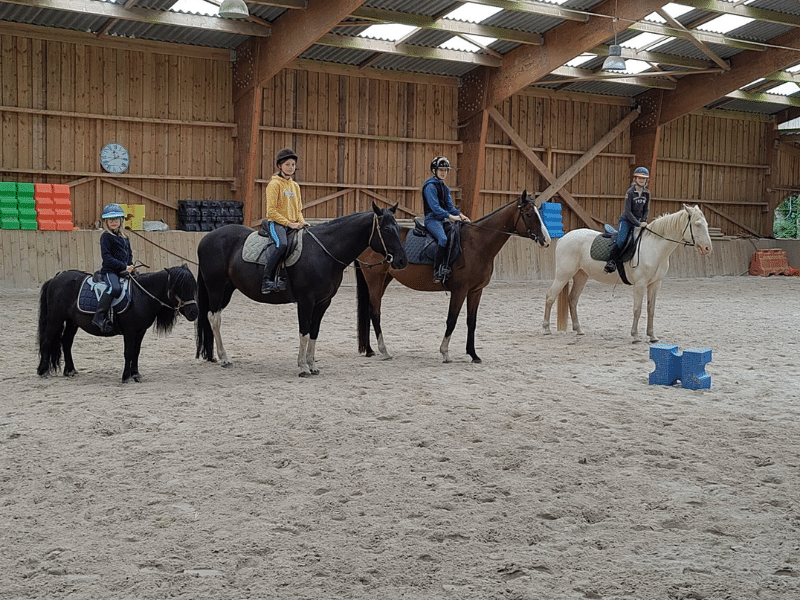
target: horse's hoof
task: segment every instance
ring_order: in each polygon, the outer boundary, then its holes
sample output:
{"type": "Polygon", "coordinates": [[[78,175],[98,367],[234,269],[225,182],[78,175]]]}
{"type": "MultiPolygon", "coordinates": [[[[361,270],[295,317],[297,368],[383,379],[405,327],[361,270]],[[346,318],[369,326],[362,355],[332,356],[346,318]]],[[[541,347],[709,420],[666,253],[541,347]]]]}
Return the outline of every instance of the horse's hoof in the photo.
{"type": "Polygon", "coordinates": [[[552,335],[552,334],[550,329],[544,329],[543,331],[543,335],[552,335]]]}
{"type": "Polygon", "coordinates": [[[631,342],[632,344],[636,344],[641,343],[642,340],[638,339],[639,338],[634,338],[631,342]]]}
{"type": "Polygon", "coordinates": [[[320,372],[319,369],[311,369],[310,375],[319,375],[320,372]]]}
{"type": "Polygon", "coordinates": [[[133,381],[137,383],[141,383],[141,376],[138,374],[132,376],[133,381]]]}
{"type": "Polygon", "coordinates": [[[298,376],[302,378],[306,378],[311,376],[312,374],[312,373],[304,371],[301,371],[298,376]]]}
{"type": "Polygon", "coordinates": [[[233,363],[231,362],[224,362],[220,365],[224,368],[229,368],[233,367],[233,363]]]}
{"type": "Polygon", "coordinates": [[[381,357],[381,360],[386,361],[391,360],[394,358],[390,355],[386,354],[381,357]]]}
{"type": "Polygon", "coordinates": [[[652,338],[648,340],[648,343],[653,344],[660,342],[658,338],[652,338]]]}
{"type": "Polygon", "coordinates": [[[480,364],[482,363],[482,359],[475,357],[474,359],[473,357],[472,363],[476,364],[480,364]]]}
{"type": "Polygon", "coordinates": [[[66,377],[74,377],[77,375],[77,371],[73,370],[71,371],[64,371],[63,374],[66,377]]]}
{"type": "Polygon", "coordinates": [[[375,352],[370,350],[370,351],[365,352],[365,357],[371,357],[375,356],[375,352]]]}
{"type": "Polygon", "coordinates": [[[452,362],[452,360],[450,359],[445,359],[441,362],[443,362],[443,364],[448,364],[452,362]]]}

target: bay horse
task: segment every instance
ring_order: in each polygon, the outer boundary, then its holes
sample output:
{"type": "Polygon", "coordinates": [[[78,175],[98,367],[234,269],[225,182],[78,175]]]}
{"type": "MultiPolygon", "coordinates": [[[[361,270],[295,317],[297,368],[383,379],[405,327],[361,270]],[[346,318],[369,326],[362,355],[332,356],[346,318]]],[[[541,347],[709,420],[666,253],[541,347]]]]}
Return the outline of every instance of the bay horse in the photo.
{"type": "MultiPolygon", "coordinates": [[[[542,247],[548,247],[551,241],[548,231],[533,200],[524,190],[520,197],[474,222],[462,223],[461,234],[462,255],[455,262],[453,271],[447,282],[447,287],[433,281],[433,266],[412,264],[401,271],[386,265],[356,267],[358,308],[358,335],[359,351],[369,357],[376,355],[370,345],[370,320],[374,329],[379,350],[384,360],[392,358],[385,346],[380,320],[382,296],[393,279],[414,290],[434,292],[450,291],[451,295],[444,337],[439,348],[444,363],[450,363],[449,343],[464,301],[467,301],[467,321],[468,329],[466,351],[475,363],[482,362],[475,350],[475,334],[477,315],[483,288],[489,284],[493,271],[494,259],[511,235],[533,239],[542,247]]],[[[367,250],[360,258],[365,263],[375,263],[375,255],[367,250]]],[[[404,227],[400,236],[404,242],[411,229],[404,227]]]]}
{"type": "Polygon", "coordinates": [[[188,320],[193,322],[198,316],[196,301],[197,284],[194,276],[185,264],[155,272],[135,275],[130,279],[131,295],[130,304],[125,311],[115,315],[114,328],[110,333],[104,333],[92,323],[93,313],[81,312],[78,308],[78,299],[81,287],[90,273],[74,270],[60,272],[41,286],[39,307],[38,340],[40,361],[37,370],[38,375],[45,376],[59,369],[63,350],[64,363],[63,374],[71,377],[77,374],[72,355],[72,347],[75,336],[79,328],[94,336],[108,337],[122,334],[124,341],[124,366],[122,377],[124,383],[141,381],[138,362],[142,341],[148,328],[155,322],[156,333],[167,333],[172,330],[179,312],[188,320]]]}
{"type": "Polygon", "coordinates": [[[220,336],[221,312],[229,303],[236,288],[255,302],[275,304],[297,303],[300,342],[298,356],[299,376],[304,377],[320,373],[315,366],[315,347],[322,319],[342,281],[344,269],[366,249],[371,248],[374,254],[397,269],[405,267],[407,260],[399,235],[399,227],[395,218],[396,205],[388,209],[380,209],[373,203],[372,210],[348,215],[305,229],[302,253],[297,262],[287,268],[289,283],[287,291],[261,294],[262,265],[243,261],[242,254],[244,242],[254,230],[242,225],[228,225],[207,233],[198,246],[199,273],[198,280],[198,305],[200,314],[196,328],[197,356],[214,363],[214,342],[223,367],[232,366],[220,336]]]}
{"type": "MultiPolygon", "coordinates": [[[[631,259],[624,263],[627,278],[633,286],[634,311],[631,333],[633,343],[639,342],[638,325],[644,296],[647,291],[647,336],[650,343],[659,342],[654,333],[654,317],[657,295],[669,267],[669,258],[679,246],[694,246],[702,256],[712,253],[712,245],[705,216],[699,206],[685,206],[677,212],[658,217],[644,227],[633,230],[637,247],[631,259]]],[[[555,255],[555,278],[546,296],[543,333],[550,335],[550,313],[553,304],[560,291],[564,295],[568,294],[568,302],[573,328],[577,335],[584,335],[578,319],[577,304],[586,283],[590,277],[602,283],[611,284],[623,283],[618,272],[608,273],[604,271],[605,260],[591,258],[591,245],[599,233],[590,229],[579,229],[568,232],[557,244],[555,255]],[[573,286],[568,290],[570,278],[573,286]]]]}

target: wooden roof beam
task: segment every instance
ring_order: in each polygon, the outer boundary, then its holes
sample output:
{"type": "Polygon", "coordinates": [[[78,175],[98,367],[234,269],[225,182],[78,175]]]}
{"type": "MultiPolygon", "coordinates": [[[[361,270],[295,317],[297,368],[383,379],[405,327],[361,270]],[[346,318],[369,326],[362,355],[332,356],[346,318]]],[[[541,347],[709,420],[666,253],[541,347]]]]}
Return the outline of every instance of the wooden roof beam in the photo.
{"type": "Polygon", "coordinates": [[[669,24],[677,29],[682,30],[689,34],[688,40],[713,61],[724,70],[728,70],[730,68],[728,63],[721,58],[702,41],[696,37],[689,31],[678,21],[662,9],[658,9],[656,12],[669,24]]]}
{"type": "Polygon", "coordinates": [[[459,101],[459,121],[464,122],[479,112],[497,105],[507,98],[541,79],[576,56],[604,42],[614,35],[611,19],[616,16],[627,21],[637,21],[664,4],[664,0],[608,0],[594,8],[598,16],[590,17],[586,23],[573,21],[566,22],[546,33],[544,47],[521,46],[504,55],[502,68],[488,71],[487,86],[486,90],[467,90],[462,85],[459,101]]]}
{"type": "MultiPolygon", "coordinates": [[[[252,49],[252,55],[258,57],[254,65],[240,64],[237,50],[237,70],[242,71],[252,67],[251,77],[245,77],[240,71],[235,78],[241,84],[234,92],[234,100],[238,100],[254,87],[260,88],[280,71],[338,24],[355,9],[361,6],[364,0],[308,0],[309,7],[305,10],[289,10],[273,22],[272,35],[268,38],[261,38],[256,41],[256,47],[252,49]]],[[[252,60],[250,55],[245,60],[252,60]]]]}
{"type": "Polygon", "coordinates": [[[679,0],[681,5],[689,6],[700,10],[722,14],[727,14],[751,18],[756,20],[795,27],[800,27],[800,16],[750,6],[742,4],[732,4],[728,2],[716,0],[679,0]]]}
{"type": "MultiPolygon", "coordinates": [[[[771,74],[797,62],[800,48],[800,29],[793,29],[770,40],[771,47],[761,52],[743,52],[730,58],[731,69],[723,73],[700,75],[684,78],[679,81],[675,90],[663,93],[663,98],[660,113],[656,122],[648,124],[652,127],[659,127],[702,107],[719,98],[732,94],[742,97],[741,87],[767,74],[771,74]]],[[[651,91],[636,98],[640,103],[651,91]]],[[[649,122],[644,112],[641,122],[649,122]]]]}

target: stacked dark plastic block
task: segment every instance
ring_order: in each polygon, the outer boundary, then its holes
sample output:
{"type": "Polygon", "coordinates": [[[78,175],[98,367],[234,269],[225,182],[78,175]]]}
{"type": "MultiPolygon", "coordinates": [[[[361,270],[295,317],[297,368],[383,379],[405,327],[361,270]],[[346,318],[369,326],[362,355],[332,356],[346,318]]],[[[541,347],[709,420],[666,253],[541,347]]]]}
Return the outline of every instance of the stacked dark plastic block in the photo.
{"type": "Polygon", "coordinates": [[[182,200],[178,204],[178,229],[186,231],[210,231],[228,224],[241,224],[243,220],[242,203],[237,201],[182,200]]]}

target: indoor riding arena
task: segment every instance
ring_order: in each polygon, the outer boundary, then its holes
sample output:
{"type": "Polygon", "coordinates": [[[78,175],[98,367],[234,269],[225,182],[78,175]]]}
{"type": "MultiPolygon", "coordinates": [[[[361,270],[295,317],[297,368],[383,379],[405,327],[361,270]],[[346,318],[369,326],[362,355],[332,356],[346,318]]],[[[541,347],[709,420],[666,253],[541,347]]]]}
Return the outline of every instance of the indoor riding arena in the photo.
{"type": "Polygon", "coordinates": [[[0,599],[557,600],[791,600],[800,597],[800,334],[800,248],[797,209],[800,193],[800,11],[795,0],[724,1],[594,0],[561,2],[134,0],[0,1],[0,382],[0,599]],[[363,212],[376,224],[350,236],[365,252],[334,267],[343,273],[315,337],[304,333],[298,279],[277,302],[208,281],[197,247],[222,227],[261,227],[268,185],[281,149],[296,152],[307,244],[333,254],[323,235],[363,212]],[[64,377],[65,357],[39,375],[48,284],[59,272],[100,270],[103,209],[119,203],[140,279],[186,264],[195,298],[179,297],[170,281],[147,298],[135,288],[133,302],[151,302],[175,327],[145,334],[137,364],[141,381],[122,382],[128,335],[102,335],[85,311],[64,326],[77,375],[64,377]],[[433,284],[433,266],[410,265],[424,275],[406,280],[388,255],[399,232],[427,213],[421,190],[439,156],[452,165],[446,181],[456,208],[471,220],[461,224],[462,253],[447,284],[433,284]],[[649,215],[624,273],[604,273],[604,256],[583,257],[575,281],[590,276],[577,307],[567,305],[572,283],[553,291],[574,237],[618,225],[636,167],[648,169],[649,215]],[[379,304],[364,304],[363,272],[378,267],[394,274],[379,304]],[[203,321],[215,330],[212,356],[206,357],[196,335],[203,321]],[[485,259],[487,272],[462,296],[457,280],[480,272],[475,256],[485,259]],[[216,313],[207,302],[208,294],[228,292],[231,303],[216,313]],[[359,323],[369,313],[369,352],[360,351],[359,323]],[[648,284],[636,278],[652,263],[655,274],[648,284]],[[546,333],[545,302],[557,293],[546,333]],[[315,369],[297,369],[309,348],[315,369]]]}

